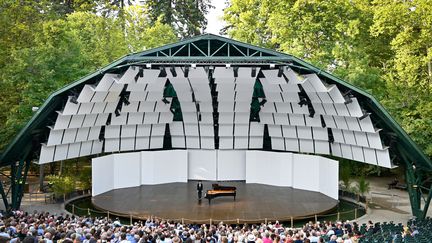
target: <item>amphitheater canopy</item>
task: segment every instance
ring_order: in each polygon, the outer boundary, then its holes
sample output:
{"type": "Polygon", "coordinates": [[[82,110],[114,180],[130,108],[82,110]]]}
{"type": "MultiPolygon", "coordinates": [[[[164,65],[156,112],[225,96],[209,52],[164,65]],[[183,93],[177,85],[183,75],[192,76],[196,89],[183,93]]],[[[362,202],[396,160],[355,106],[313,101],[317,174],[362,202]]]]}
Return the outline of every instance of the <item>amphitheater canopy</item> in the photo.
{"type": "MultiPolygon", "coordinates": [[[[1,165],[5,166],[21,161],[37,160],[39,164],[107,153],[139,150],[178,149],[254,149],[320,154],[348,159],[389,168],[400,165],[407,168],[407,182],[419,191],[418,171],[427,172],[432,169],[432,163],[387,112],[371,95],[293,56],[253,46],[215,35],[207,34],[162,47],[128,55],[101,69],[59,90],[51,95],[1,156],[1,165]]],[[[419,207],[419,194],[413,203],[419,207]]]]}

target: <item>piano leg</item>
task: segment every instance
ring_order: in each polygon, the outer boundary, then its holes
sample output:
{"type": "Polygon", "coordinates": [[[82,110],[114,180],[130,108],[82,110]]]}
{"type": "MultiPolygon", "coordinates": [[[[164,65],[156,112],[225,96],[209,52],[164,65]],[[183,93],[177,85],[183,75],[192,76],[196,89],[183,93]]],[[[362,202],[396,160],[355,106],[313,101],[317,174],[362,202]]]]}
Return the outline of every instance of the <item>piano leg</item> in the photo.
{"type": "Polygon", "coordinates": [[[211,204],[211,198],[208,198],[209,204],[211,204]]]}

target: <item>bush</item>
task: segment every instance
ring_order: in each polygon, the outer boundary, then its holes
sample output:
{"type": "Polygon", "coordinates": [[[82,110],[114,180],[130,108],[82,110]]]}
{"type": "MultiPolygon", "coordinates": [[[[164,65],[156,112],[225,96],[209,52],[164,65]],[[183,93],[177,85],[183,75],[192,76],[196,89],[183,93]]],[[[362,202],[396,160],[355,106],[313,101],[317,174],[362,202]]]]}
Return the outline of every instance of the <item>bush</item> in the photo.
{"type": "Polygon", "coordinates": [[[52,184],[52,189],[54,194],[56,198],[63,196],[64,200],[65,199],[67,194],[72,193],[75,189],[75,182],[73,178],[69,176],[50,175],[47,178],[50,184],[52,184]]]}

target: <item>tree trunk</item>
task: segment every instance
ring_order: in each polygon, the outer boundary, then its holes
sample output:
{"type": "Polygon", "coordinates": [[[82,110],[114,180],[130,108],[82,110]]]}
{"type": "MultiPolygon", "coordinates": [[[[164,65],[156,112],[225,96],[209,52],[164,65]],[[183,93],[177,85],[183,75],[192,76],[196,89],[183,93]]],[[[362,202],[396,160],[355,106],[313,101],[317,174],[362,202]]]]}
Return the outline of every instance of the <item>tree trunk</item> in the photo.
{"type": "Polygon", "coordinates": [[[41,191],[42,192],[44,184],[44,180],[45,176],[44,171],[44,164],[41,164],[39,167],[39,191],[41,191]]]}

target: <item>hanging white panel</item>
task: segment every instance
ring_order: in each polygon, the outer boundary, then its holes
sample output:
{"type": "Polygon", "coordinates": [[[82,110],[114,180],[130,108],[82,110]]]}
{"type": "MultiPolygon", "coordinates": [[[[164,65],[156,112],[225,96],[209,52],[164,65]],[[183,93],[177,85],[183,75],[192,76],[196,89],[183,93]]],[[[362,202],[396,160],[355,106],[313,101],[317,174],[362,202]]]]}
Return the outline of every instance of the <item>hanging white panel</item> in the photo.
{"type": "Polygon", "coordinates": [[[333,156],[342,157],[342,153],[340,144],[336,142],[332,143],[330,143],[331,147],[332,154],[333,156]]]}
{"type": "Polygon", "coordinates": [[[150,149],[156,149],[163,148],[163,137],[157,137],[151,136],[150,139],[150,149]]]}
{"type": "Polygon", "coordinates": [[[219,115],[219,124],[232,124],[234,121],[234,112],[220,112],[219,115]]]}
{"type": "Polygon", "coordinates": [[[383,148],[381,140],[379,133],[366,133],[368,138],[370,148],[380,149],[384,149],[383,148]]]}
{"type": "Polygon", "coordinates": [[[90,129],[89,127],[85,127],[83,128],[79,128],[77,132],[77,134],[75,140],[76,142],[80,142],[88,140],[88,137],[90,129]]]}
{"type": "Polygon", "coordinates": [[[286,113],[274,113],[273,116],[274,116],[275,124],[284,125],[289,125],[289,121],[288,116],[286,113]]]}
{"type": "Polygon", "coordinates": [[[274,124],[273,114],[271,113],[259,112],[260,122],[263,124],[274,124]]]}
{"type": "Polygon", "coordinates": [[[342,144],[341,143],[341,148],[342,156],[343,158],[352,159],[353,159],[351,146],[350,145],[342,144]]]}
{"type": "Polygon", "coordinates": [[[293,113],[298,114],[309,114],[308,106],[306,105],[301,106],[297,103],[291,103],[292,109],[293,109],[293,113]]]}
{"type": "Polygon", "coordinates": [[[329,94],[334,102],[337,103],[344,103],[345,101],[345,99],[336,85],[333,85],[329,90],[329,94]]]}
{"type": "Polygon", "coordinates": [[[75,141],[76,136],[77,132],[78,129],[66,129],[64,132],[62,143],[63,144],[65,144],[74,143],[75,141]]]}
{"type": "Polygon", "coordinates": [[[97,115],[97,118],[94,125],[97,126],[102,126],[106,125],[107,120],[109,116],[110,115],[106,113],[102,113],[97,115]]]}
{"type": "Polygon", "coordinates": [[[368,116],[363,119],[359,119],[359,123],[362,131],[367,132],[374,133],[375,131],[375,129],[370,118],[370,116],[368,116]]]}
{"type": "Polygon", "coordinates": [[[240,102],[235,102],[235,106],[234,111],[237,112],[248,112],[249,114],[250,110],[250,102],[244,102],[238,101],[240,102]]]}
{"type": "Polygon", "coordinates": [[[299,101],[300,103],[300,99],[297,93],[288,92],[285,92],[281,93],[281,95],[283,99],[284,102],[288,103],[288,102],[292,103],[296,103],[296,105],[299,101]]]}
{"type": "Polygon", "coordinates": [[[114,102],[114,104],[117,100],[118,101],[120,93],[122,92],[120,91],[110,91],[105,98],[104,102],[114,102]]]}
{"type": "Polygon", "coordinates": [[[380,166],[388,168],[392,168],[391,160],[390,157],[388,149],[384,149],[384,150],[377,149],[376,152],[376,154],[379,167],[380,166]]]}
{"type": "Polygon", "coordinates": [[[156,136],[164,136],[165,132],[165,128],[166,128],[165,124],[153,124],[152,126],[151,133],[151,137],[156,136]]]}
{"type": "MultiPolygon", "coordinates": [[[[158,112],[170,112],[170,104],[166,104],[162,101],[157,101],[156,104],[155,111],[158,112]]],[[[185,109],[184,109],[186,104],[189,104],[184,102],[181,104],[182,110],[183,111],[189,111],[185,109]]],[[[196,105],[192,104],[193,107],[196,105]]],[[[193,110],[194,111],[197,109],[193,110]]]]}
{"type": "Polygon", "coordinates": [[[147,91],[131,91],[129,97],[129,101],[138,101],[142,102],[145,101],[148,93],[147,91]]]}
{"type": "Polygon", "coordinates": [[[57,145],[62,143],[63,136],[64,132],[64,130],[51,130],[48,138],[47,145],[48,146],[57,145]]]}
{"type": "Polygon", "coordinates": [[[54,157],[55,147],[56,146],[48,146],[44,144],[42,144],[41,149],[41,151],[39,159],[39,164],[42,164],[52,162],[54,157]]]}
{"type": "Polygon", "coordinates": [[[307,127],[299,126],[297,128],[297,132],[298,138],[304,139],[308,139],[312,140],[312,131],[311,127],[307,127]]]}
{"type": "Polygon", "coordinates": [[[139,106],[139,102],[137,101],[130,101],[129,105],[125,104],[122,107],[121,112],[125,112],[123,113],[130,112],[137,112],[139,106]]]}
{"type": "Polygon", "coordinates": [[[345,140],[345,143],[348,144],[355,145],[357,144],[355,138],[354,133],[351,131],[346,130],[342,130],[345,140]]]}
{"type": "Polygon", "coordinates": [[[87,116],[86,114],[83,122],[82,127],[89,127],[94,126],[97,118],[97,114],[87,114],[87,116]]]}
{"type": "Polygon", "coordinates": [[[283,137],[282,134],[282,132],[281,125],[268,125],[269,136],[274,137],[283,137]]]}
{"type": "Polygon", "coordinates": [[[234,149],[247,149],[248,147],[248,137],[235,137],[234,140],[234,149]]]}
{"type": "MultiPolygon", "coordinates": [[[[262,107],[261,105],[261,110],[262,112],[271,113],[276,113],[275,104],[274,102],[266,102],[262,107]]],[[[284,105],[285,104],[280,102],[276,104],[284,105]]],[[[283,113],[287,113],[288,112],[284,112],[280,111],[283,113]]],[[[280,112],[279,110],[278,108],[278,112],[280,112]]]]}
{"type": "Polygon", "coordinates": [[[304,75],[306,78],[305,83],[308,82],[313,86],[314,90],[315,90],[318,92],[327,92],[328,90],[327,88],[316,74],[312,73],[314,74],[308,74],[304,75]]]}
{"type": "Polygon", "coordinates": [[[105,138],[116,138],[120,137],[120,133],[121,127],[120,125],[110,125],[105,127],[105,138]]]}
{"type": "Polygon", "coordinates": [[[364,114],[363,113],[357,99],[354,97],[350,99],[353,101],[351,102],[346,105],[351,115],[351,116],[356,117],[360,117],[364,114]]]}
{"type": "Polygon", "coordinates": [[[95,140],[94,139],[92,146],[91,154],[97,154],[102,153],[103,145],[103,141],[95,140]]]}
{"type": "Polygon", "coordinates": [[[295,138],[285,138],[285,146],[286,151],[288,151],[299,152],[300,150],[299,140],[295,138]]]}
{"type": "Polygon", "coordinates": [[[86,84],[81,91],[77,99],[78,102],[81,103],[90,102],[95,92],[94,89],[91,85],[86,84]]]}
{"type": "Polygon", "coordinates": [[[127,119],[128,115],[127,113],[121,112],[119,116],[115,115],[116,114],[112,115],[111,120],[111,125],[125,125],[127,123],[127,119]]]}
{"type": "Polygon", "coordinates": [[[340,143],[345,143],[345,139],[343,135],[343,133],[341,129],[332,129],[332,131],[333,137],[335,142],[340,143]]]}
{"type": "Polygon", "coordinates": [[[176,121],[169,124],[170,130],[170,134],[173,136],[184,136],[183,122],[176,121]]]}
{"type": "Polygon", "coordinates": [[[105,142],[104,152],[118,152],[120,149],[120,139],[118,138],[113,138],[107,139],[106,137],[105,142]]]}
{"type": "Polygon", "coordinates": [[[53,129],[56,130],[67,129],[69,125],[70,121],[72,117],[71,115],[63,115],[59,113],[58,114],[58,115],[53,129]]]}
{"type": "Polygon", "coordinates": [[[129,83],[126,90],[129,91],[134,92],[139,91],[141,92],[146,90],[147,84],[148,83],[129,83]]]}
{"type": "Polygon", "coordinates": [[[126,83],[131,83],[135,82],[135,77],[138,75],[139,71],[139,67],[135,66],[130,66],[127,70],[122,76],[118,82],[121,83],[125,84],[126,83]]]}
{"type": "Polygon", "coordinates": [[[321,99],[322,103],[333,103],[333,101],[327,92],[317,92],[318,97],[321,99]]]}
{"type": "Polygon", "coordinates": [[[128,113],[128,118],[127,123],[128,125],[137,124],[141,124],[143,123],[144,113],[139,112],[136,112],[132,113],[128,113]]]}
{"type": "Polygon", "coordinates": [[[316,103],[312,102],[312,105],[315,111],[315,114],[318,115],[325,115],[326,113],[324,108],[322,104],[323,103],[316,103]]]}
{"type": "Polygon", "coordinates": [[[290,120],[290,124],[294,126],[294,125],[297,126],[305,126],[305,122],[304,115],[300,114],[288,114],[290,120]]]}
{"type": "Polygon", "coordinates": [[[321,120],[320,116],[316,114],[315,115],[314,117],[306,116],[305,115],[306,126],[317,127],[322,127],[321,120]]]}
{"type": "Polygon", "coordinates": [[[269,92],[263,91],[265,92],[267,101],[274,102],[282,102],[284,101],[282,97],[280,92],[269,92]]]}
{"type": "Polygon", "coordinates": [[[296,126],[282,126],[283,137],[288,138],[298,138],[297,133],[297,131],[296,126]]]}
{"type": "Polygon", "coordinates": [[[347,123],[349,130],[356,131],[361,131],[360,124],[359,126],[358,118],[352,117],[345,117],[345,119],[347,123]]]}
{"type": "Polygon", "coordinates": [[[269,83],[276,84],[282,84],[287,83],[284,76],[283,75],[279,76],[278,75],[279,71],[278,69],[274,69],[272,70],[262,70],[263,73],[266,78],[266,79],[269,83]]]}
{"type": "Polygon", "coordinates": [[[187,136],[194,136],[198,137],[199,135],[198,128],[198,124],[184,124],[185,134],[187,136]]]}
{"type": "Polygon", "coordinates": [[[234,123],[239,124],[249,124],[250,114],[249,112],[235,112],[234,115],[234,123]]]}
{"type": "Polygon", "coordinates": [[[69,145],[68,153],[67,155],[67,159],[79,157],[79,156],[81,145],[80,141],[79,143],[73,143],[69,145]]]}
{"type": "Polygon", "coordinates": [[[364,147],[369,147],[368,139],[367,138],[366,133],[362,132],[354,132],[355,138],[358,145],[364,147]]]}
{"type": "Polygon", "coordinates": [[[137,83],[152,83],[156,81],[157,80],[160,73],[160,70],[158,69],[144,69],[143,72],[143,77],[139,77],[137,81],[137,83]]]}
{"type": "Polygon", "coordinates": [[[191,148],[191,149],[195,148],[199,149],[200,148],[200,144],[199,137],[197,136],[186,136],[186,148],[191,148]]]}
{"type": "Polygon", "coordinates": [[[81,157],[90,155],[91,153],[93,141],[85,141],[81,143],[80,156],[81,157]]]}
{"type": "Polygon", "coordinates": [[[121,126],[121,136],[122,138],[126,138],[135,137],[136,135],[136,125],[125,125],[121,126]]]}
{"type": "Polygon", "coordinates": [[[328,141],[324,141],[316,140],[314,142],[315,153],[319,154],[323,154],[328,155],[330,154],[330,146],[328,141]]]}
{"type": "Polygon", "coordinates": [[[159,119],[159,123],[165,123],[163,124],[170,123],[173,121],[173,114],[170,112],[161,112],[160,115],[159,119]]]}
{"type": "Polygon", "coordinates": [[[348,126],[344,117],[336,116],[335,115],[334,120],[335,122],[337,127],[340,129],[343,129],[348,130],[348,126]]]}
{"type": "Polygon", "coordinates": [[[272,150],[283,150],[281,151],[285,150],[284,138],[280,137],[271,137],[271,142],[272,150]]]}
{"type": "Polygon", "coordinates": [[[219,124],[219,136],[233,136],[234,132],[234,125],[232,124],[219,124]]]}
{"type": "Polygon", "coordinates": [[[324,103],[322,104],[327,115],[331,115],[336,116],[338,115],[334,106],[332,103],[324,103]]]}
{"type": "Polygon", "coordinates": [[[114,102],[109,102],[107,103],[103,112],[104,113],[114,113],[117,107],[117,106],[119,99],[118,99],[114,102]]]}
{"type": "Polygon", "coordinates": [[[101,128],[102,127],[96,126],[92,127],[91,126],[89,133],[88,140],[97,140],[99,137],[100,132],[101,128]]]}
{"type": "Polygon", "coordinates": [[[77,113],[80,105],[80,103],[75,104],[71,102],[72,97],[69,97],[64,108],[62,112],[63,115],[73,115],[77,113]]]}
{"type": "Polygon", "coordinates": [[[65,160],[67,157],[68,149],[69,145],[67,144],[63,145],[56,145],[55,148],[56,146],[54,157],[54,161],[56,161],[65,160]]]}
{"type": "Polygon", "coordinates": [[[234,127],[234,136],[241,136],[245,137],[249,136],[249,125],[247,124],[235,124],[234,127]]]}
{"type": "Polygon", "coordinates": [[[104,102],[104,101],[106,98],[108,94],[108,91],[99,91],[95,92],[91,100],[91,102],[95,103],[104,102]]]}
{"type": "Polygon", "coordinates": [[[343,103],[335,103],[334,106],[339,116],[350,116],[350,114],[348,110],[346,105],[343,103]]]}
{"type": "Polygon", "coordinates": [[[220,137],[219,140],[219,149],[233,149],[233,137],[220,137]]]}
{"type": "Polygon", "coordinates": [[[313,140],[303,139],[299,139],[300,148],[300,152],[310,153],[314,153],[315,152],[314,149],[314,145],[313,140]]]}
{"type": "Polygon", "coordinates": [[[297,84],[290,83],[286,83],[284,84],[279,84],[280,87],[285,94],[285,92],[288,93],[292,93],[293,96],[297,95],[295,94],[301,91],[300,90],[297,84]]]}
{"type": "Polygon", "coordinates": [[[95,91],[108,91],[113,84],[114,80],[115,80],[119,77],[118,76],[117,74],[106,73],[99,82],[95,89],[95,91]]]}
{"type": "Polygon", "coordinates": [[[354,146],[350,146],[352,147],[353,159],[353,160],[363,162],[365,161],[363,153],[363,151],[362,147],[354,146]]]}
{"type": "Polygon", "coordinates": [[[99,114],[104,113],[104,111],[107,105],[107,103],[101,102],[97,102],[99,103],[95,103],[91,112],[93,114],[99,114]]]}
{"type": "Polygon", "coordinates": [[[84,119],[85,116],[83,115],[73,115],[71,120],[69,124],[69,128],[78,128],[82,127],[82,126],[84,119]]]}
{"type": "Polygon", "coordinates": [[[143,124],[157,124],[159,119],[159,113],[157,112],[146,112],[144,118],[143,124]]]}
{"type": "Polygon", "coordinates": [[[201,136],[201,149],[214,149],[214,137],[209,137],[201,136]]]}
{"type": "Polygon", "coordinates": [[[186,124],[187,123],[194,124],[198,123],[197,113],[195,112],[184,112],[182,111],[183,118],[183,122],[186,124]]]}
{"type": "Polygon", "coordinates": [[[316,127],[312,127],[313,137],[314,140],[321,140],[328,141],[328,132],[327,128],[316,127]]]}
{"type": "Polygon", "coordinates": [[[203,112],[213,112],[213,106],[211,102],[199,102],[200,111],[203,112]]]}
{"type": "Polygon", "coordinates": [[[249,148],[252,149],[262,149],[263,147],[263,139],[262,135],[261,137],[257,136],[259,137],[250,136],[249,139],[249,148]]]}
{"type": "Polygon", "coordinates": [[[288,66],[288,68],[284,70],[284,74],[288,79],[288,83],[297,84],[303,83],[302,82],[296,72],[295,72],[290,68],[288,66]]]}
{"type": "Polygon", "coordinates": [[[135,150],[144,150],[149,149],[149,145],[150,143],[148,135],[147,137],[136,137],[135,146],[135,150]]]}
{"type": "Polygon", "coordinates": [[[172,147],[175,148],[186,148],[185,139],[185,137],[183,136],[173,136],[171,137],[172,147]]]}
{"type": "Polygon", "coordinates": [[[78,113],[79,114],[90,114],[92,111],[94,104],[95,103],[82,103],[80,106],[78,113]]]}
{"type": "Polygon", "coordinates": [[[214,135],[214,129],[212,124],[199,124],[200,134],[201,137],[205,136],[209,137],[213,137],[214,135]]]}
{"type": "Polygon", "coordinates": [[[200,112],[199,116],[198,114],[198,119],[200,119],[199,121],[200,123],[213,124],[214,120],[213,119],[213,113],[209,112],[200,112]]]}
{"type": "Polygon", "coordinates": [[[326,127],[333,128],[337,128],[336,124],[334,120],[334,117],[329,115],[323,115],[324,121],[326,125],[326,127]]]}
{"type": "Polygon", "coordinates": [[[376,154],[374,149],[364,147],[363,150],[364,154],[365,162],[369,164],[377,165],[377,159],[376,154]]]}
{"type": "Polygon", "coordinates": [[[128,137],[126,138],[122,137],[121,140],[120,147],[120,151],[131,151],[135,150],[135,137],[128,137]]]}
{"type": "Polygon", "coordinates": [[[249,136],[258,136],[262,137],[264,134],[264,125],[261,123],[255,122],[251,122],[250,125],[249,136]]]}

